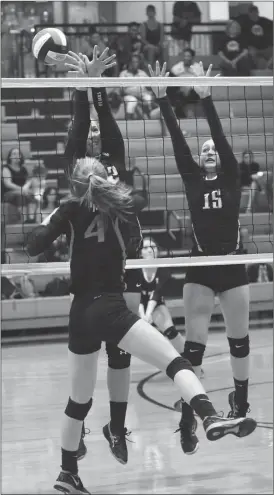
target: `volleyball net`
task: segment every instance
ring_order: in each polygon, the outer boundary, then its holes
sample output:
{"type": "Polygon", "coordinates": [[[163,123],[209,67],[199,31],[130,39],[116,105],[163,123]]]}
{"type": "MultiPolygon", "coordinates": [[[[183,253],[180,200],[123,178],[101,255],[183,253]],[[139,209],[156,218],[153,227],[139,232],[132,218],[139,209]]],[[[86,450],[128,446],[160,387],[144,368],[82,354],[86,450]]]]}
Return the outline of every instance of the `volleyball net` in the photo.
{"type": "Polygon", "coordinates": [[[149,266],[170,267],[183,270],[187,266],[207,266],[244,263],[249,264],[273,263],[273,230],[272,221],[273,199],[272,175],[273,163],[273,77],[199,78],[199,86],[211,86],[211,94],[225,134],[241,167],[242,183],[240,214],[241,234],[244,254],[238,255],[191,257],[192,239],[192,226],[184,184],[177,170],[170,136],[150,87],[168,86],[168,93],[181,127],[194,158],[199,162],[199,151],[203,142],[210,138],[210,131],[201,104],[191,88],[198,82],[196,77],[160,79],[156,78],[124,78],[76,79],[67,77],[51,79],[2,79],[2,116],[1,142],[2,164],[2,200],[1,233],[2,275],[10,276],[24,274],[69,275],[68,250],[64,239],[59,239],[50,251],[35,259],[29,258],[25,248],[27,234],[68,194],[68,185],[65,173],[64,151],[69,125],[73,117],[73,93],[75,88],[88,87],[91,120],[96,132],[98,118],[92,102],[91,87],[107,87],[110,107],[124,138],[128,182],[135,188],[141,190],[145,184],[148,195],[148,206],[138,215],[144,237],[149,235],[159,246],[160,258],[153,260],[128,260],[127,269],[149,266]],[[21,194],[10,189],[5,177],[5,170],[10,169],[18,154],[22,157],[20,171],[15,167],[11,177],[22,187],[21,194]]]}

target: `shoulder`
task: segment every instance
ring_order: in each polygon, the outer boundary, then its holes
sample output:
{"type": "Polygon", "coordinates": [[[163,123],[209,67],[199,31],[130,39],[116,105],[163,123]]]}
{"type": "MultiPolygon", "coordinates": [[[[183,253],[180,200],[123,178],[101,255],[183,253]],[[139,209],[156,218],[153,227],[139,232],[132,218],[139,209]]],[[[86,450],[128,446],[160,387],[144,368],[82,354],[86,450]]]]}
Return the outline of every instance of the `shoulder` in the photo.
{"type": "Polygon", "coordinates": [[[138,75],[140,77],[149,77],[147,73],[145,71],[141,70],[139,70],[138,75]]]}
{"type": "Polygon", "coordinates": [[[184,73],[184,63],[181,61],[179,62],[173,66],[171,70],[172,72],[175,76],[179,76],[183,71],[184,73]]]}

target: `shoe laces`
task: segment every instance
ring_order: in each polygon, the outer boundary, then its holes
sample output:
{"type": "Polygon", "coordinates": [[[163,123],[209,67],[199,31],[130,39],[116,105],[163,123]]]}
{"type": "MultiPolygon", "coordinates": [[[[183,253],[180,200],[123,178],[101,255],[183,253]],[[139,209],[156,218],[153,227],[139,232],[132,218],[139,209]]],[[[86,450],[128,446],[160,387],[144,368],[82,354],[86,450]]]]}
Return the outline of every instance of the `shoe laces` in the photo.
{"type": "Polygon", "coordinates": [[[82,438],[86,437],[85,436],[90,434],[91,432],[91,430],[90,429],[85,427],[82,433],[82,438]]]}
{"type": "Polygon", "coordinates": [[[128,439],[130,438],[126,438],[130,436],[132,432],[127,430],[126,426],[123,430],[122,434],[119,435],[115,434],[112,433],[110,429],[112,439],[114,444],[116,444],[120,442],[120,440],[124,438],[127,441],[131,443],[135,443],[131,440],[128,439]]]}

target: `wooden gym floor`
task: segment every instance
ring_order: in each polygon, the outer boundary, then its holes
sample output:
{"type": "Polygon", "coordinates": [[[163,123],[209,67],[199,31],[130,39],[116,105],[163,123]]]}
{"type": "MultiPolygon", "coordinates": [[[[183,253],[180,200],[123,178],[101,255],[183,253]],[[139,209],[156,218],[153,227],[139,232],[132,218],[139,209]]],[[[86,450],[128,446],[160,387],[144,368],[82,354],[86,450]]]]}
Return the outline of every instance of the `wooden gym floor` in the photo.
{"type": "MultiPolygon", "coordinates": [[[[251,373],[249,397],[252,416],[259,422],[257,430],[244,440],[230,436],[213,443],[207,441],[200,423],[199,425],[200,449],[194,456],[187,456],[182,453],[179,443],[179,433],[174,434],[180,417],[172,407],[179,397],[174,386],[164,374],[134,358],[132,362],[132,379],[126,426],[133,432],[130,438],[134,443],[128,443],[129,461],[125,467],[117,463],[110,453],[101,432],[102,426],[108,422],[109,414],[106,380],[106,357],[104,348],[101,352],[94,405],[85,423],[92,432],[86,439],[89,454],[80,464],[80,475],[87,489],[94,494],[246,494],[273,494],[273,332],[270,328],[251,331],[251,373]]],[[[47,494],[56,493],[52,487],[59,470],[60,462],[60,424],[67,397],[66,343],[2,347],[2,494],[47,494]]],[[[204,368],[205,376],[203,382],[218,411],[228,412],[227,396],[232,386],[227,340],[224,333],[210,333],[204,368]]]]}

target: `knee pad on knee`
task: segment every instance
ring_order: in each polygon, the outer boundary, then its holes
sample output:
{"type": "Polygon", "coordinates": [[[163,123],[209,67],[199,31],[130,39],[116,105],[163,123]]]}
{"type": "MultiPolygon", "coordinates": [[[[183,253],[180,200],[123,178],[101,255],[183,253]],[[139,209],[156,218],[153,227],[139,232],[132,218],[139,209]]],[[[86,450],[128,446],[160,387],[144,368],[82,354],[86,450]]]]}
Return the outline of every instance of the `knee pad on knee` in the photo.
{"type": "Polygon", "coordinates": [[[65,410],[65,414],[69,417],[76,420],[83,421],[86,417],[92,405],[92,403],[93,399],[91,398],[88,403],[81,404],[74,401],[69,397],[68,403],[66,408],[65,410]]]}
{"type": "Polygon", "coordinates": [[[178,336],[178,332],[174,326],[170,326],[172,327],[167,328],[163,333],[164,336],[170,340],[171,340],[178,336]]]}
{"type": "Polygon", "coordinates": [[[230,350],[231,355],[236,358],[243,358],[248,356],[250,351],[249,340],[249,335],[245,336],[247,337],[241,338],[232,338],[228,337],[228,339],[230,350]]]}
{"type": "Polygon", "coordinates": [[[206,346],[202,344],[194,342],[188,341],[185,342],[185,343],[183,355],[185,358],[191,362],[192,366],[200,366],[202,363],[203,358],[206,346]]]}
{"type": "Polygon", "coordinates": [[[108,356],[108,366],[113,369],[124,369],[129,367],[130,365],[131,359],[131,355],[114,344],[106,344],[106,349],[108,356]]]}
{"type": "Polygon", "coordinates": [[[173,380],[175,376],[179,371],[184,370],[189,370],[193,372],[194,372],[190,362],[182,356],[179,356],[173,360],[168,366],[166,370],[166,372],[167,376],[173,380]]]}

